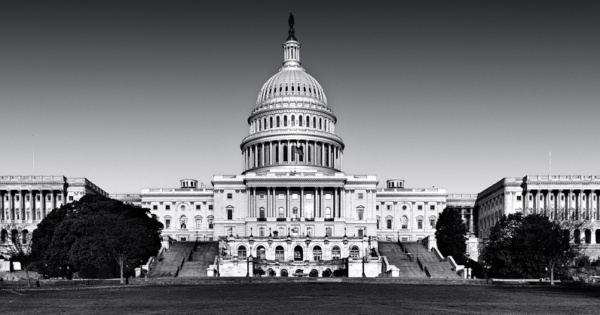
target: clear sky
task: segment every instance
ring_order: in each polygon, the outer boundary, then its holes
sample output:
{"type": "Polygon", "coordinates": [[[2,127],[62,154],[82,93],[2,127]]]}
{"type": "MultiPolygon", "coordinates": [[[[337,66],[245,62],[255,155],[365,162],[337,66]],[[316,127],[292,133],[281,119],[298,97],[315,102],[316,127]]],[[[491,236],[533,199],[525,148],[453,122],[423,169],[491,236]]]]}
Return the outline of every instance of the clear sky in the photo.
{"type": "Polygon", "coordinates": [[[1,1],[0,6],[0,175],[32,174],[32,150],[35,143],[35,174],[86,177],[110,193],[138,193],[142,187],[178,187],[180,178],[194,178],[208,184],[214,174],[241,174],[243,159],[238,145],[248,133],[247,119],[263,83],[278,70],[283,60],[281,45],[286,38],[288,13],[294,12],[296,36],[302,45],[302,64],[322,85],[338,121],[336,131],[345,141],[344,170],[347,174],[377,174],[382,187],[388,177],[405,178],[407,187],[443,187],[452,193],[477,193],[503,177],[549,173],[549,150],[552,154],[552,174],[600,174],[600,4],[596,1],[367,1],[334,3],[330,1],[46,1],[1,1]]]}

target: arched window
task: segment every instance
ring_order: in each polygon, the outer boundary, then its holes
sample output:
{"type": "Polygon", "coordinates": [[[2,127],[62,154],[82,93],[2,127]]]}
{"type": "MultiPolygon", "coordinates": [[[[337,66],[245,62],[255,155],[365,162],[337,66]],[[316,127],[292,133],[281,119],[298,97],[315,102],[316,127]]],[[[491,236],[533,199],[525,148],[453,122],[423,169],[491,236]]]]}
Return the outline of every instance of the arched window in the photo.
{"type": "Polygon", "coordinates": [[[278,214],[279,218],[283,218],[285,217],[284,208],[282,207],[281,206],[278,210],[278,214]]]}
{"type": "Polygon", "coordinates": [[[0,242],[4,243],[6,242],[8,237],[8,233],[7,230],[3,229],[2,230],[0,233],[0,242]]]}
{"type": "Polygon", "coordinates": [[[319,118],[319,129],[323,130],[321,129],[323,129],[322,126],[322,118],[319,118]]]}
{"type": "Polygon", "coordinates": [[[293,115],[291,115],[291,124],[289,125],[294,126],[295,126],[295,116],[293,115]]]}
{"type": "Polygon", "coordinates": [[[302,127],[303,125],[303,117],[301,114],[299,117],[299,126],[302,127]]]}
{"type": "Polygon", "coordinates": [[[242,246],[238,247],[238,258],[246,258],[247,253],[246,248],[245,246],[241,245],[242,246]]]}
{"type": "Polygon", "coordinates": [[[322,260],[322,250],[320,246],[315,246],[313,249],[313,259],[314,261],[318,261],[322,260]]]}
{"type": "Polygon", "coordinates": [[[297,261],[303,261],[303,250],[301,246],[296,246],[294,249],[294,260],[297,261]]]}
{"type": "Polygon", "coordinates": [[[358,258],[360,253],[358,246],[354,245],[353,245],[350,250],[350,257],[353,258],[358,258]]]}
{"type": "Polygon", "coordinates": [[[332,249],[332,259],[341,259],[341,251],[339,247],[338,246],[334,246],[332,249]]]}
{"type": "Polygon", "coordinates": [[[18,237],[18,230],[14,229],[11,232],[11,241],[13,244],[17,243],[18,237]]]}
{"type": "Polygon", "coordinates": [[[595,232],[595,242],[596,244],[600,244],[600,229],[597,229],[595,232]]]}
{"type": "Polygon", "coordinates": [[[28,238],[28,231],[27,229],[23,229],[21,232],[22,238],[22,244],[27,244],[28,238]]]}
{"type": "Polygon", "coordinates": [[[574,232],[574,242],[578,244],[581,242],[580,230],[578,229],[577,228],[574,232]]]}
{"type": "Polygon", "coordinates": [[[306,116],[306,127],[310,127],[310,117],[308,116],[306,116]]]}
{"type": "Polygon", "coordinates": [[[265,118],[263,118],[263,129],[267,129],[267,119],[265,118]]]}
{"type": "Polygon", "coordinates": [[[265,208],[263,207],[262,206],[259,210],[259,218],[265,218],[265,208]]]}
{"type": "Polygon", "coordinates": [[[266,252],[264,247],[263,246],[259,246],[258,245],[256,254],[258,259],[266,259],[266,252]]]}
{"type": "Polygon", "coordinates": [[[401,228],[404,229],[408,229],[408,220],[407,216],[403,216],[401,220],[401,228]]]}
{"type": "Polygon", "coordinates": [[[277,246],[275,250],[275,260],[282,261],[286,260],[285,259],[284,254],[284,248],[281,246],[277,246]]]}
{"type": "Polygon", "coordinates": [[[357,212],[358,220],[364,220],[364,207],[360,206],[358,207],[357,208],[357,212]]]}
{"type": "Polygon", "coordinates": [[[273,128],[273,117],[270,117],[270,128],[273,128]]]}
{"type": "Polygon", "coordinates": [[[585,231],[585,242],[586,244],[590,244],[591,242],[591,230],[587,229],[585,231]]]}
{"type": "Polygon", "coordinates": [[[283,162],[288,162],[288,150],[287,145],[283,145],[283,162]]]}
{"type": "Polygon", "coordinates": [[[283,125],[284,127],[287,126],[287,115],[284,115],[283,120],[283,125]]]}
{"type": "Polygon", "coordinates": [[[262,124],[261,120],[258,120],[258,131],[262,130],[261,129],[262,124]]]}
{"type": "Polygon", "coordinates": [[[313,117],[313,126],[312,124],[313,128],[316,128],[316,117],[313,117]]]}
{"type": "Polygon", "coordinates": [[[278,115],[276,118],[276,127],[280,127],[280,118],[278,115]]]}
{"type": "Polygon", "coordinates": [[[179,220],[180,224],[180,229],[187,229],[187,217],[185,215],[181,215],[179,220]]]}
{"type": "Polygon", "coordinates": [[[327,207],[325,210],[325,219],[330,219],[331,217],[331,208],[327,207]]]}

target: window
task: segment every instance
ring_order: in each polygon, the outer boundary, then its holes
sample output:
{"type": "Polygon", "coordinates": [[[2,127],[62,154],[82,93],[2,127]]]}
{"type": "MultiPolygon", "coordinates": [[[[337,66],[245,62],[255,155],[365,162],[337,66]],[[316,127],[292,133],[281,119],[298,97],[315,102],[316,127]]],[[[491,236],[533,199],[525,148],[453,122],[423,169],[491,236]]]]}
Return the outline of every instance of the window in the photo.
{"type": "MultiPolygon", "coordinates": [[[[73,201],[73,196],[69,196],[69,201],[73,201]]],[[[38,202],[40,200],[38,195],[38,202]]]]}
{"type": "Polygon", "coordinates": [[[387,219],[386,221],[386,225],[387,229],[392,229],[392,219],[387,219]]]}
{"type": "Polygon", "coordinates": [[[335,246],[332,249],[332,259],[341,259],[341,251],[339,247],[335,246]]]}
{"type": "Polygon", "coordinates": [[[227,199],[232,199],[232,193],[227,193],[227,199]]]}
{"type": "Polygon", "coordinates": [[[417,217],[417,229],[423,229],[423,218],[419,217],[418,219],[417,217]]]}
{"type": "Polygon", "coordinates": [[[422,205],[418,205],[418,209],[417,207],[418,210],[423,210],[423,206],[422,205]]]}
{"type": "Polygon", "coordinates": [[[358,228],[358,237],[361,237],[365,236],[365,228],[358,228]]]}
{"type": "Polygon", "coordinates": [[[265,199],[265,195],[264,194],[260,194],[259,197],[259,199],[265,199]]]}
{"type": "Polygon", "coordinates": [[[313,227],[307,227],[306,230],[306,235],[309,236],[313,236],[313,227]]]}
{"type": "Polygon", "coordinates": [[[433,229],[435,229],[436,225],[436,221],[435,217],[430,217],[429,220],[430,224],[430,228],[433,229]]]}
{"type": "Polygon", "coordinates": [[[403,205],[402,208],[402,210],[407,210],[408,207],[405,205],[403,205]]]}
{"type": "Polygon", "coordinates": [[[376,205],[376,210],[380,210],[379,205],[376,205]]]}
{"type": "Polygon", "coordinates": [[[180,229],[187,229],[187,217],[184,215],[183,214],[180,218],[180,229]]]}
{"type": "Polygon", "coordinates": [[[325,219],[330,219],[331,217],[331,208],[327,207],[325,210],[325,219]]]}
{"type": "Polygon", "coordinates": [[[172,219],[165,219],[165,229],[169,229],[170,228],[171,220],[172,219]]]}
{"type": "Polygon", "coordinates": [[[331,200],[332,198],[332,194],[325,194],[325,199],[327,200],[331,200]]]}
{"type": "Polygon", "coordinates": [[[355,245],[351,247],[350,252],[350,257],[353,258],[358,258],[359,256],[360,251],[359,250],[358,246],[355,245]]]}
{"type": "Polygon", "coordinates": [[[157,205],[153,205],[153,210],[158,210],[158,206],[157,205]]]}
{"type": "Polygon", "coordinates": [[[408,218],[405,216],[403,216],[401,222],[401,228],[404,229],[408,229],[408,218]]]}
{"type": "Polygon", "coordinates": [[[170,210],[170,205],[165,205],[165,209],[168,210],[170,210]]]}
{"type": "Polygon", "coordinates": [[[211,210],[213,210],[213,205],[208,205],[208,209],[211,210]]]}
{"type": "Polygon", "coordinates": [[[265,218],[265,208],[263,207],[262,206],[259,210],[259,218],[265,218]]]}
{"type": "Polygon", "coordinates": [[[361,207],[357,208],[358,221],[359,220],[364,220],[364,208],[362,207],[361,207]]]}
{"type": "Polygon", "coordinates": [[[242,245],[238,249],[238,258],[246,258],[247,252],[246,247],[242,245]]]}
{"type": "Polygon", "coordinates": [[[197,217],[195,218],[196,224],[196,229],[201,229],[202,221],[202,217],[197,217]]]}
{"type": "Polygon", "coordinates": [[[435,205],[430,205],[430,210],[435,210],[435,205]]]}
{"type": "Polygon", "coordinates": [[[333,232],[332,234],[333,228],[331,227],[326,227],[325,230],[326,233],[325,233],[327,237],[332,237],[333,232]]]}
{"type": "Polygon", "coordinates": [[[232,220],[233,218],[233,208],[228,208],[227,211],[227,220],[232,220]]]}
{"type": "Polygon", "coordinates": [[[263,246],[259,246],[257,249],[257,258],[260,259],[266,259],[266,252],[264,247],[263,246]]]}
{"type": "Polygon", "coordinates": [[[214,218],[211,214],[211,216],[208,216],[207,219],[208,222],[207,222],[209,226],[209,229],[213,229],[213,224],[214,218]]]}
{"type": "MultiPolygon", "coordinates": [[[[281,206],[278,210],[278,215],[280,218],[284,218],[285,217],[284,208],[282,207],[281,206]]],[[[297,214],[297,208],[294,208],[295,214],[297,214]]]]}
{"type": "Polygon", "coordinates": [[[201,205],[196,205],[196,210],[201,210],[201,205]]]}
{"type": "Polygon", "coordinates": [[[519,201],[521,201],[522,197],[521,196],[517,196],[516,199],[519,201]]]}
{"type": "Polygon", "coordinates": [[[322,251],[320,246],[315,246],[313,249],[313,260],[316,261],[320,261],[322,258],[322,251]]]}
{"type": "Polygon", "coordinates": [[[286,260],[285,259],[284,253],[284,248],[281,246],[277,246],[275,250],[275,260],[282,261],[286,260]]]}
{"type": "Polygon", "coordinates": [[[310,200],[312,200],[312,194],[306,194],[305,197],[305,199],[310,200]]]}
{"type": "Polygon", "coordinates": [[[260,228],[259,226],[259,235],[260,237],[264,237],[265,235],[265,227],[261,226],[260,228]]]}
{"type": "Polygon", "coordinates": [[[181,205],[180,208],[181,211],[185,211],[186,210],[186,206],[185,205],[181,205]]]}
{"type": "Polygon", "coordinates": [[[283,194],[278,194],[277,198],[280,200],[284,200],[285,199],[285,195],[283,194]]]}
{"type": "Polygon", "coordinates": [[[387,205],[387,209],[388,211],[391,210],[391,205],[387,205]]]}
{"type": "Polygon", "coordinates": [[[299,199],[299,195],[297,194],[292,194],[292,199],[295,200],[299,199]]]}
{"type": "Polygon", "coordinates": [[[358,199],[363,199],[364,195],[363,193],[358,193],[358,199]]]}

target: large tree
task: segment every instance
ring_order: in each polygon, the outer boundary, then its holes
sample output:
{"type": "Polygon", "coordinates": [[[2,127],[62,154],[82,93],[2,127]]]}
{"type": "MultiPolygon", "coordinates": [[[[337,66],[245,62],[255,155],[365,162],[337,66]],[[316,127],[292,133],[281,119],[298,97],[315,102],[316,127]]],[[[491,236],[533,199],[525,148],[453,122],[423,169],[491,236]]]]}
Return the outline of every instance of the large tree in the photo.
{"type": "Polygon", "coordinates": [[[89,266],[99,269],[103,266],[118,265],[120,270],[121,282],[124,283],[124,275],[156,253],[160,248],[160,233],[163,226],[149,210],[97,195],[86,195],[78,201],[66,205],[50,213],[48,217],[43,220],[33,234],[33,241],[32,255],[38,259],[38,268],[46,274],[63,276],[89,266]]]}
{"type": "Polygon", "coordinates": [[[459,212],[453,209],[445,208],[440,215],[436,224],[436,232],[435,232],[437,247],[443,256],[451,256],[460,264],[466,263],[466,240],[467,228],[463,221],[459,212]]]}
{"type": "Polygon", "coordinates": [[[483,259],[489,267],[490,276],[505,278],[539,278],[549,276],[553,285],[554,281],[554,275],[557,270],[566,266],[572,259],[578,255],[578,245],[572,244],[570,238],[572,226],[568,226],[564,223],[548,220],[548,217],[538,214],[529,215],[524,217],[521,213],[501,217],[500,221],[491,229],[489,239],[484,252],[483,259]]]}

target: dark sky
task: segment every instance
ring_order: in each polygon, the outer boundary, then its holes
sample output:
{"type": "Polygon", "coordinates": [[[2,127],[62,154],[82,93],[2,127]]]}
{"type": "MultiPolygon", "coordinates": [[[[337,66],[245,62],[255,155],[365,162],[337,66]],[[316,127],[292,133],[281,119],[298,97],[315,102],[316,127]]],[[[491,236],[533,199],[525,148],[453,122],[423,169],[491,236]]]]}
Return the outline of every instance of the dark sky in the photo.
{"type": "Polygon", "coordinates": [[[330,105],[338,119],[336,133],[346,141],[344,171],[349,174],[375,174],[382,184],[390,177],[406,178],[408,187],[445,187],[450,192],[477,193],[503,177],[549,173],[549,152],[552,151],[552,174],[600,174],[598,138],[600,134],[600,4],[596,1],[364,1],[360,2],[300,1],[38,1],[1,1],[0,14],[0,174],[32,174],[32,151],[35,143],[35,173],[86,177],[110,193],[135,192],[147,187],[177,187],[180,178],[194,178],[209,184],[213,174],[240,174],[243,168],[239,142],[248,134],[247,120],[262,84],[277,71],[283,60],[281,45],[287,36],[288,13],[294,11],[297,37],[302,45],[302,65],[323,85],[330,105]]]}

